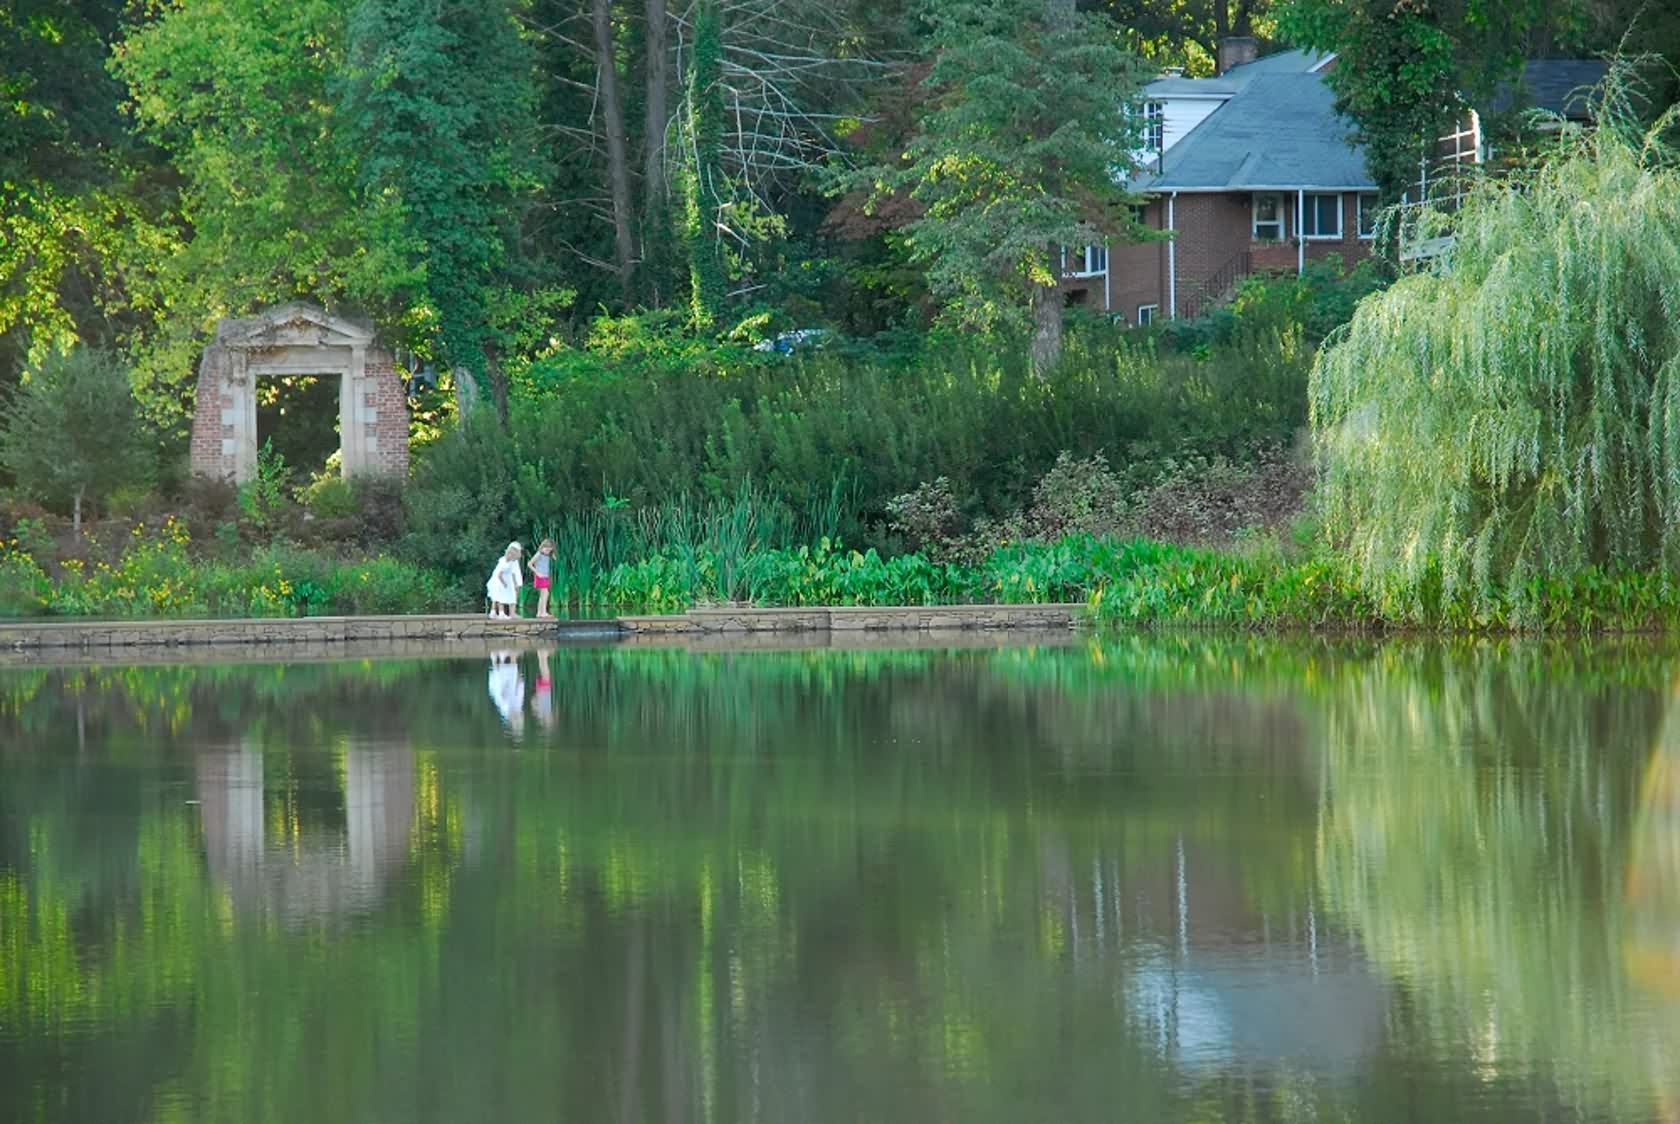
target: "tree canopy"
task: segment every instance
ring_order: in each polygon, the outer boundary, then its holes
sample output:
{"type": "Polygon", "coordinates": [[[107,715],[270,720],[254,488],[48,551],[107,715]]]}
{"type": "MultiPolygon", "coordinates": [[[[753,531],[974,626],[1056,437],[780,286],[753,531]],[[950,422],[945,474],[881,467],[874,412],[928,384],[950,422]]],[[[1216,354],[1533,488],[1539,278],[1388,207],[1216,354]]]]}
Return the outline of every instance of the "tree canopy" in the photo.
{"type": "Polygon", "coordinates": [[[918,202],[922,212],[905,226],[912,260],[926,264],[930,287],[955,322],[978,329],[1034,324],[1038,361],[1054,364],[1060,353],[1060,249],[1137,234],[1124,181],[1133,168],[1141,129],[1135,108],[1143,75],[1140,63],[1120,46],[1115,27],[1102,15],[1074,13],[1072,5],[1054,0],[963,0],[940,6],[932,15],[932,65],[923,84],[928,96],[902,158],[865,170],[878,201],[899,192],[918,202]]]}

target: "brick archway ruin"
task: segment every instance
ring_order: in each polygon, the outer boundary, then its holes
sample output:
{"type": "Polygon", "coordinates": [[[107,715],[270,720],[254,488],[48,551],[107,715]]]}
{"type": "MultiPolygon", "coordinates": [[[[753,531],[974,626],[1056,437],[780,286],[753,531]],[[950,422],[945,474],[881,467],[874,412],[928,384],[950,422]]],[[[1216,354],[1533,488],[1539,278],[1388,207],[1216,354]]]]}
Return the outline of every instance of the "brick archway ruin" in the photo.
{"type": "Polygon", "coordinates": [[[408,465],[409,414],[404,390],[395,373],[392,354],[375,345],[372,328],[307,304],[291,303],[267,310],[254,318],[222,320],[199,366],[191,447],[192,473],[241,483],[254,477],[258,450],[256,379],[266,376],[309,375],[341,377],[339,435],[344,476],[406,476],[408,465]]]}

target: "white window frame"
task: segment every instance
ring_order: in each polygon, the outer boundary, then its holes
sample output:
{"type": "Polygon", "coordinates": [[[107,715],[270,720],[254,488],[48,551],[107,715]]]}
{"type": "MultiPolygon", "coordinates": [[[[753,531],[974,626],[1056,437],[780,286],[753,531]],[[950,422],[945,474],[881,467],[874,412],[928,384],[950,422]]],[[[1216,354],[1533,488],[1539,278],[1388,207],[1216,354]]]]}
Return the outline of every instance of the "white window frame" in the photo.
{"type": "Polygon", "coordinates": [[[1374,240],[1376,234],[1374,213],[1379,209],[1377,193],[1358,193],[1356,208],[1356,232],[1359,239],[1366,241],[1374,240]],[[1366,232],[1366,221],[1368,214],[1372,218],[1370,231],[1366,232]]]}
{"type": "Polygon", "coordinates": [[[1092,277],[1106,275],[1108,270],[1107,259],[1107,247],[1102,244],[1091,244],[1071,250],[1064,247],[1062,251],[1063,271],[1065,277],[1092,277]]]}
{"type": "Polygon", "coordinates": [[[1158,154],[1164,152],[1165,124],[1165,104],[1159,100],[1147,100],[1144,104],[1144,146],[1148,152],[1158,154]]]}
{"type": "Polygon", "coordinates": [[[1305,193],[1302,198],[1303,214],[1298,216],[1297,225],[1304,240],[1326,242],[1343,241],[1343,228],[1345,224],[1345,201],[1340,193],[1319,192],[1317,193],[1305,193]],[[1335,199],[1336,228],[1333,233],[1318,232],[1308,233],[1308,215],[1316,224],[1318,213],[1317,200],[1328,199],[1335,199]]]}
{"type": "Polygon", "coordinates": [[[1274,242],[1281,243],[1287,240],[1288,232],[1287,213],[1282,192],[1255,192],[1251,202],[1251,237],[1254,242],[1274,242]],[[1268,198],[1276,201],[1276,220],[1265,220],[1263,225],[1277,227],[1277,233],[1275,237],[1269,234],[1262,235],[1261,231],[1262,221],[1259,217],[1259,202],[1268,198]]]}
{"type": "Polygon", "coordinates": [[[1151,325],[1159,314],[1159,304],[1142,304],[1137,307],[1136,316],[1136,325],[1140,327],[1151,325]]]}

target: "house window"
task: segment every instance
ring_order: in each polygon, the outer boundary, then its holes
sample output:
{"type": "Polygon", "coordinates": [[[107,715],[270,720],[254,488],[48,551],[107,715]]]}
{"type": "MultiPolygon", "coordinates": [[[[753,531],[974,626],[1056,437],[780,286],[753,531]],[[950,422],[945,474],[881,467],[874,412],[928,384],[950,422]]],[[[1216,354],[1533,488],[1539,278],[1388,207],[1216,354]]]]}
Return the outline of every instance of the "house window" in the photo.
{"type": "Polygon", "coordinates": [[[1378,206],[1378,196],[1373,193],[1361,193],[1357,200],[1357,226],[1358,234],[1361,239],[1370,239],[1375,238],[1378,206]]]}
{"type": "Polygon", "coordinates": [[[1107,254],[1106,247],[1101,245],[1090,245],[1077,249],[1064,249],[1062,253],[1063,269],[1065,275],[1074,276],[1085,276],[1100,275],[1107,272],[1107,254]]]}
{"type": "Polygon", "coordinates": [[[1159,306],[1155,304],[1138,305],[1136,321],[1138,326],[1148,326],[1152,324],[1158,314],[1159,306]]]}
{"type": "Polygon", "coordinates": [[[1253,199],[1253,239],[1257,242],[1282,242],[1285,236],[1285,225],[1282,198],[1279,193],[1257,193],[1253,199]]]}
{"type": "Polygon", "coordinates": [[[1340,194],[1307,194],[1304,199],[1304,209],[1300,226],[1302,235],[1307,239],[1326,240],[1339,240],[1342,236],[1342,202],[1340,194]]]}
{"type": "Polygon", "coordinates": [[[1144,140],[1146,149],[1150,152],[1159,153],[1164,150],[1164,103],[1157,101],[1147,101],[1144,106],[1144,140]]]}

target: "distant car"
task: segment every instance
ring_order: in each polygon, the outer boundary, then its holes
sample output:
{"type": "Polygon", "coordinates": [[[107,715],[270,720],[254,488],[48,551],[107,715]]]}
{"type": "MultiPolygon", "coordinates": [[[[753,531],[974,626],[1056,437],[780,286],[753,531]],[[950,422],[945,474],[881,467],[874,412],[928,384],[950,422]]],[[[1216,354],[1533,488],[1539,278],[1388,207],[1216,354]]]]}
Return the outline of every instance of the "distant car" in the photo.
{"type": "Polygon", "coordinates": [[[829,343],[835,335],[830,329],[816,328],[806,328],[782,332],[772,339],[761,340],[753,346],[756,351],[788,354],[798,351],[817,350],[829,343]]]}

